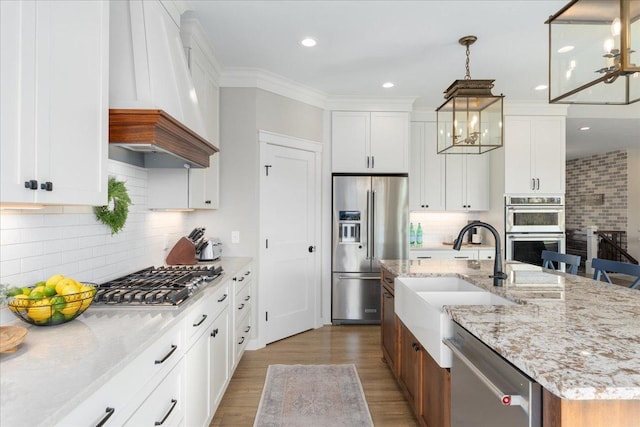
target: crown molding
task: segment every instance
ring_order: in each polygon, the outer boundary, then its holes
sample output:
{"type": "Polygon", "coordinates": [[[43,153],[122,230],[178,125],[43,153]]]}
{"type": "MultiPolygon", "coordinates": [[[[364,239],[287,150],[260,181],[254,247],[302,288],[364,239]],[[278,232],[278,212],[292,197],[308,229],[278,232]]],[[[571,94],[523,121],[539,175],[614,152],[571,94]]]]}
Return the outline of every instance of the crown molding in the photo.
{"type": "Polygon", "coordinates": [[[332,111],[384,111],[409,112],[413,110],[413,105],[417,97],[391,97],[393,98],[370,97],[330,96],[327,100],[326,109],[332,111]]]}
{"type": "Polygon", "coordinates": [[[188,49],[193,48],[192,43],[196,43],[203,53],[211,68],[213,78],[216,84],[219,84],[221,72],[221,67],[210,44],[202,26],[194,11],[188,10],[181,15],[181,22],[180,29],[183,46],[188,49]]]}
{"type": "Polygon", "coordinates": [[[265,70],[252,68],[226,68],[221,72],[220,83],[220,87],[253,87],[261,89],[299,101],[310,105],[324,109],[326,108],[327,96],[325,93],[308,86],[304,85],[265,70]]]}

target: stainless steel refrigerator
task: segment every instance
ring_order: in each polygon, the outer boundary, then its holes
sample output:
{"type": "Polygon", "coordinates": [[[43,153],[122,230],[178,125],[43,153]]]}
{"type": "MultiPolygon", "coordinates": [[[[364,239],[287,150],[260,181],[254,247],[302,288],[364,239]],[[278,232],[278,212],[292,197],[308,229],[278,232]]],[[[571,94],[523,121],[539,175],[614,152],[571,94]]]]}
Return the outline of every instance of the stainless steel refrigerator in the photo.
{"type": "Polygon", "coordinates": [[[335,174],[333,178],[333,221],[332,244],[332,324],[363,323],[380,323],[381,292],[379,259],[408,259],[408,179],[406,175],[351,175],[335,174]]]}

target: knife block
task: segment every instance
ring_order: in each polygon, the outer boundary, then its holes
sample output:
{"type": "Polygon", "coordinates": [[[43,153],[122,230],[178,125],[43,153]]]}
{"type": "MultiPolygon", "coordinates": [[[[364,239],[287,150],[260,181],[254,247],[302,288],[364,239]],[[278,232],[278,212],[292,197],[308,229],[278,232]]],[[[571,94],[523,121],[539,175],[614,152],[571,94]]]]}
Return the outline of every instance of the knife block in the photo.
{"type": "Polygon", "coordinates": [[[169,253],[166,258],[166,263],[170,265],[193,265],[197,263],[195,249],[195,247],[193,243],[185,237],[182,237],[174,246],[169,253]]]}

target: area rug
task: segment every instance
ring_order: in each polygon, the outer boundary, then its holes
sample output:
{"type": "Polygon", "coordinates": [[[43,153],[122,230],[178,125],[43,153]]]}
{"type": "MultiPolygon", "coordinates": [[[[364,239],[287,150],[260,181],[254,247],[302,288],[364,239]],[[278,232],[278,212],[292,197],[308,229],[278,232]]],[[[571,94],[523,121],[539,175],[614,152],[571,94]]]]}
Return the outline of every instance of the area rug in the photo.
{"type": "Polygon", "coordinates": [[[373,425],[364,394],[355,366],[350,364],[347,365],[269,365],[265,382],[255,421],[253,427],[369,427],[373,425]]]}

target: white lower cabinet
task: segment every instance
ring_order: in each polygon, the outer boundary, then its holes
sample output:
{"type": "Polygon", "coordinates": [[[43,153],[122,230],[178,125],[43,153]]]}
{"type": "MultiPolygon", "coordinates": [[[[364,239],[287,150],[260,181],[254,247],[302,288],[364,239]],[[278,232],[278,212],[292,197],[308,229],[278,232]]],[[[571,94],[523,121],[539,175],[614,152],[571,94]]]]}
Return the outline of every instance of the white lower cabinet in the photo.
{"type": "Polygon", "coordinates": [[[177,426],[184,425],[184,419],[186,403],[185,394],[185,388],[184,359],[181,359],[178,363],[166,376],[137,409],[124,425],[133,427],[144,426],[177,426]]]}
{"type": "Polygon", "coordinates": [[[250,264],[232,278],[232,286],[235,291],[231,291],[233,298],[232,326],[230,335],[231,341],[230,345],[232,357],[230,363],[232,372],[236,367],[252,334],[252,318],[251,314],[252,308],[252,268],[250,264]]]}
{"type": "Polygon", "coordinates": [[[210,364],[209,375],[209,403],[210,407],[209,414],[209,421],[213,416],[222,398],[227,384],[230,378],[229,363],[231,350],[229,347],[229,314],[226,307],[225,310],[216,320],[212,326],[208,335],[210,364]]]}
{"type": "Polygon", "coordinates": [[[215,292],[202,299],[189,308],[180,321],[155,341],[130,363],[87,398],[55,426],[82,426],[89,425],[112,426],[142,426],[146,425],[179,426],[208,426],[212,419],[251,334],[251,264],[248,264],[228,281],[219,285],[215,292]]]}
{"type": "Polygon", "coordinates": [[[167,373],[178,364],[184,354],[184,337],[182,324],[172,328],[153,343],[147,349],[103,386],[57,424],[59,426],[92,425],[114,426],[121,425],[134,414],[167,373]]]}

